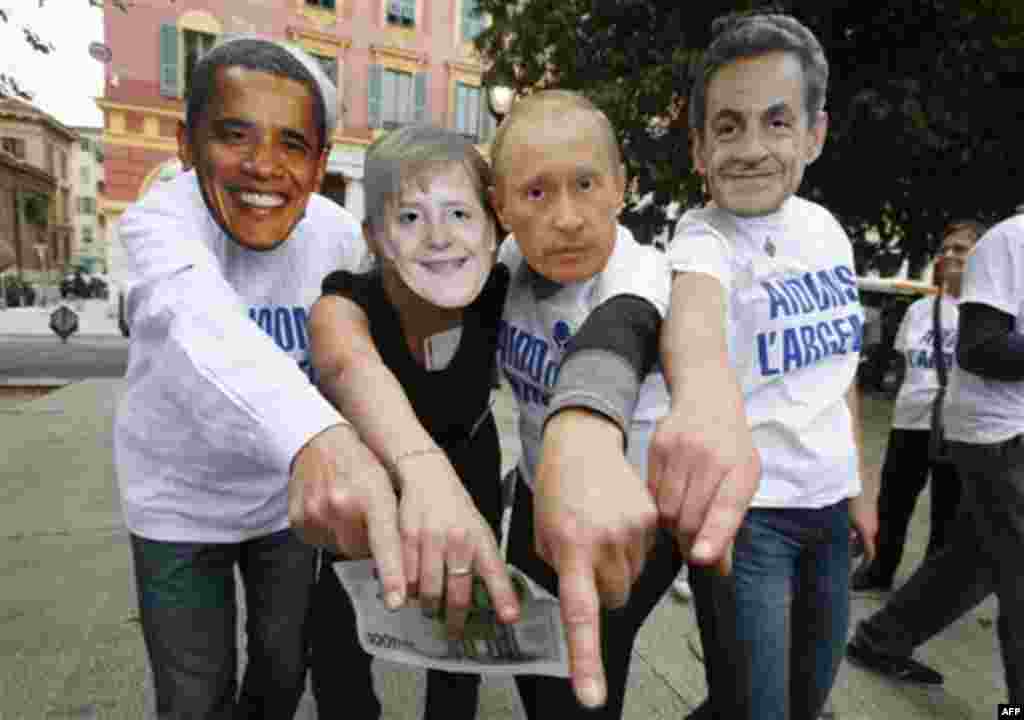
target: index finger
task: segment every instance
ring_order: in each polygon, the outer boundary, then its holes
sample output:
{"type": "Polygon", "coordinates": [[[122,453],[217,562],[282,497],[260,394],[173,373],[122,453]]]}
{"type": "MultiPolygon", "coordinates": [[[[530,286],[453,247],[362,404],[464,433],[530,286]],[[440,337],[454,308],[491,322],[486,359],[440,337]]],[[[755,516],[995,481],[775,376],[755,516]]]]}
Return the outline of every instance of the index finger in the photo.
{"type": "Polygon", "coordinates": [[[570,551],[563,556],[559,574],[559,591],[561,612],[568,646],[570,674],[578,701],[587,708],[596,708],[605,704],[607,692],[605,677],[601,654],[600,629],[600,603],[590,558],[584,553],[570,551]]]}
{"type": "Polygon", "coordinates": [[[665,467],[666,461],[665,456],[658,441],[659,436],[657,430],[654,437],[648,446],[647,453],[647,463],[648,467],[647,476],[647,485],[652,497],[657,498],[663,475],[666,471],[665,467]]]}
{"type": "Polygon", "coordinates": [[[374,490],[369,493],[367,501],[366,518],[368,539],[372,556],[376,564],[387,606],[391,609],[396,609],[405,603],[406,580],[403,572],[402,551],[402,543],[398,528],[397,513],[397,501],[385,476],[386,487],[374,490]]]}
{"type": "Polygon", "coordinates": [[[507,567],[501,556],[497,546],[485,532],[477,541],[474,566],[487,588],[492,603],[498,614],[500,621],[505,623],[516,622],[520,615],[519,599],[510,579],[507,567]]]}
{"type": "Polygon", "coordinates": [[[858,528],[858,532],[861,536],[861,541],[863,545],[864,549],[865,562],[870,563],[874,560],[876,552],[876,537],[867,531],[866,529],[858,528]]]}
{"type": "Polygon", "coordinates": [[[760,463],[752,460],[744,463],[736,468],[723,479],[711,502],[692,549],[692,559],[699,564],[715,564],[720,574],[727,575],[731,571],[732,549],[734,539],[758,486],[760,474],[760,463]]]}

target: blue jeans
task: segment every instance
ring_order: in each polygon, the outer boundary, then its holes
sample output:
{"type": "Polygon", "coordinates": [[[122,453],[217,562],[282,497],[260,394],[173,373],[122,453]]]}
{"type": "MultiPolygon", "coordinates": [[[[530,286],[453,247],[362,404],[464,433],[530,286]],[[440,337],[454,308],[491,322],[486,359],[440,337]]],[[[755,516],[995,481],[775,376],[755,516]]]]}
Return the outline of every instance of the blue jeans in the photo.
{"type": "Polygon", "coordinates": [[[735,541],[734,572],[737,611],[737,637],[750,653],[751,716],[760,720],[816,720],[825,704],[843,656],[849,620],[849,571],[850,565],[848,500],[820,509],[786,508],[756,508],[749,510],[735,541]]]}
{"type": "Polygon", "coordinates": [[[162,720],[280,720],[293,717],[305,686],[307,641],[306,630],[314,572],[315,549],[299,541],[289,529],[239,543],[189,543],[153,541],[132,535],[131,540],[142,629],[153,673],[158,717],[162,720]],[[237,615],[234,568],[238,565],[246,594],[247,663],[240,693],[238,688],[237,615]]]}

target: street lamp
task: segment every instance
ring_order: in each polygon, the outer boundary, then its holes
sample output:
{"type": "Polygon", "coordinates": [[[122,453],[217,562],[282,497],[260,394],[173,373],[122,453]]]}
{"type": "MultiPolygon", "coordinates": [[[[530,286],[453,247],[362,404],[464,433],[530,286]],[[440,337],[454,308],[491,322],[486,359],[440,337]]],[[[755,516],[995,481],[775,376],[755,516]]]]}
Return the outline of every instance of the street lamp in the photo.
{"type": "Polygon", "coordinates": [[[515,99],[515,93],[512,88],[502,85],[495,85],[490,87],[488,93],[489,107],[496,120],[500,123],[504,116],[508,114],[515,99]]]}

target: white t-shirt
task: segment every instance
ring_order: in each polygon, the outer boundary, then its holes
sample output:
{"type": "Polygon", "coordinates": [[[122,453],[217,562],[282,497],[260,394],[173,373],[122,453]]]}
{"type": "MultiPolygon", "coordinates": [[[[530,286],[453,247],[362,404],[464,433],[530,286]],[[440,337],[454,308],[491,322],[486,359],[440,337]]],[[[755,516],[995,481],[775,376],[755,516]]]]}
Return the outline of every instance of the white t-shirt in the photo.
{"type": "Polygon", "coordinates": [[[728,299],[727,332],[730,360],[737,373],[744,397],[746,413],[764,469],[753,506],[822,508],[860,493],[857,456],[850,413],[845,396],[855,377],[863,333],[863,312],[859,301],[851,245],[841,226],[826,209],[794,196],[774,215],[745,219],[715,208],[691,210],[680,219],[668,254],[672,271],[705,273],[721,281],[728,299]]]}
{"type": "MultiPolygon", "coordinates": [[[[930,430],[932,406],[939,389],[939,379],[934,360],[933,331],[933,310],[936,297],[930,296],[919,299],[910,305],[904,316],[894,342],[894,349],[903,354],[906,368],[904,379],[897,396],[893,412],[892,427],[899,429],[920,430],[930,430]]],[[[943,355],[947,371],[951,376],[955,363],[958,320],[958,300],[943,294],[940,314],[943,355]]]]}
{"type": "Polygon", "coordinates": [[[132,533],[157,541],[236,542],[287,528],[287,484],[292,458],[309,439],[343,419],[311,383],[307,316],[325,275],[334,269],[356,270],[366,250],[356,220],[334,203],[316,194],[310,198],[305,215],[285,244],[261,253],[241,247],[222,232],[205,207],[194,171],[162,185],[124,213],[119,231],[129,265],[126,278],[131,341],[126,387],[116,415],[114,433],[116,467],[127,525],[132,533]]]}
{"type": "MultiPolygon", "coordinates": [[[[946,432],[948,438],[969,443],[986,444],[1002,442],[1024,432],[1024,381],[1010,382],[984,378],[959,368],[950,379],[949,396],[945,412],[946,432]]],[[[961,303],[978,303],[990,306],[1012,316],[1018,333],[1024,325],[1024,216],[1017,215],[998,224],[983,236],[968,259],[963,284],[961,303]]]]}
{"type": "MultiPolygon", "coordinates": [[[[510,269],[510,285],[498,337],[497,362],[508,380],[518,401],[522,452],[519,469],[531,489],[539,456],[543,425],[551,393],[556,383],[567,343],[593,311],[610,298],[628,293],[650,301],[663,318],[667,311],[670,289],[669,274],[664,256],[653,248],[639,245],[626,228],[619,226],[615,246],[604,271],[588,280],[572,284],[552,287],[553,293],[540,299],[535,291],[535,274],[527,265],[512,236],[503,243],[499,260],[510,269]]],[[[646,450],[655,422],[669,410],[667,388],[660,370],[654,369],[642,383],[627,443],[627,454],[642,478],[646,478],[646,450]]]]}

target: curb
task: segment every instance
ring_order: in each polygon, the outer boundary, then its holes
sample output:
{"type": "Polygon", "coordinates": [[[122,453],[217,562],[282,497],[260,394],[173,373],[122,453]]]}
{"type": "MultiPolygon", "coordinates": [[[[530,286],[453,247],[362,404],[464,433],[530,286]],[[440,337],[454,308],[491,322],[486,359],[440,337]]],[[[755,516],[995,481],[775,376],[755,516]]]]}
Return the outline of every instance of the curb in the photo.
{"type": "MultiPolygon", "coordinates": [[[[46,333],[38,332],[7,332],[0,330],[0,342],[26,341],[37,341],[49,339],[53,340],[59,343],[63,341],[53,332],[46,333]]],[[[122,340],[127,343],[128,339],[119,332],[104,332],[76,333],[68,337],[68,342],[72,343],[76,340],[85,340],[90,341],[114,339],[115,340],[122,340]]]]}
{"type": "Polygon", "coordinates": [[[46,377],[36,378],[28,377],[22,378],[0,378],[0,391],[7,390],[32,389],[37,388],[59,388],[76,382],[76,380],[61,378],[50,378],[46,377]]]}

